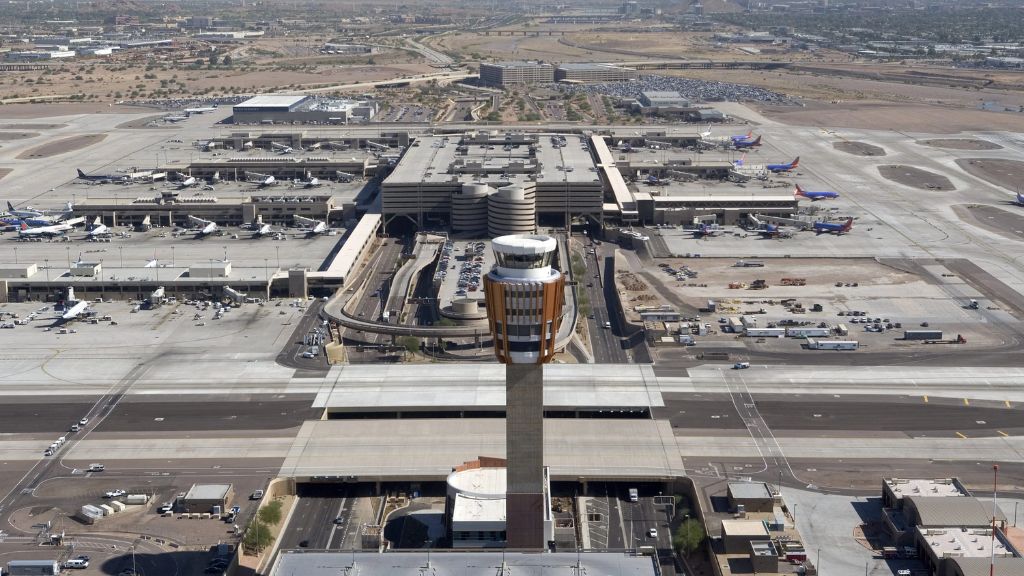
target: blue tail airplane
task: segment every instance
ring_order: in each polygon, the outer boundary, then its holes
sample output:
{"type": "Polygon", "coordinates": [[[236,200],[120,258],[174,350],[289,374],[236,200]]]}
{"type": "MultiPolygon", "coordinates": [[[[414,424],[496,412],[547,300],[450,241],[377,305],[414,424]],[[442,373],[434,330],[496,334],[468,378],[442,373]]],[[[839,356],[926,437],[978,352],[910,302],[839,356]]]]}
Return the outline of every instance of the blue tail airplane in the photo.
{"type": "Polygon", "coordinates": [[[779,164],[767,164],[766,169],[774,173],[783,172],[787,172],[792,170],[798,167],[800,158],[798,157],[789,163],[779,164]]]}
{"type": "Polygon", "coordinates": [[[814,230],[818,233],[833,233],[841,235],[852,230],[853,220],[851,216],[845,223],[815,222],[814,225],[814,230]]]}
{"type": "Polygon", "coordinates": [[[832,191],[808,191],[804,190],[797,184],[793,196],[807,198],[813,201],[821,199],[830,199],[839,198],[839,193],[832,191]]]}
{"type": "Polygon", "coordinates": [[[762,137],[759,135],[756,139],[752,140],[733,140],[733,146],[737,149],[750,148],[760,146],[762,137]]]}

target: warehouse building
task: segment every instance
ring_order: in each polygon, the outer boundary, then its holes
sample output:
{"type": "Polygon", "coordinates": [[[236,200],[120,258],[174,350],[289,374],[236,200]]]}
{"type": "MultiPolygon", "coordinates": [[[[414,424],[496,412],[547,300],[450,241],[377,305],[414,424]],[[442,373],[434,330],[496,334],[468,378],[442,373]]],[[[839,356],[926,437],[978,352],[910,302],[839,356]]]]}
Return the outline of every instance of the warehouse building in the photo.
{"type": "MultiPolygon", "coordinates": [[[[956,576],[960,574],[976,576],[978,564],[984,563],[986,575],[990,561],[998,560],[1005,566],[1022,565],[1019,553],[1000,530],[996,530],[994,539],[991,528],[965,528],[958,525],[943,528],[917,528],[916,533],[916,547],[919,555],[933,576],[956,576]]],[[[1019,572],[1006,570],[995,574],[1019,574],[1019,572]]]]}
{"type": "Polygon", "coordinates": [[[596,83],[634,80],[639,76],[636,70],[608,64],[588,63],[567,63],[559,65],[554,74],[555,81],[559,82],[582,83],[596,83]]]}
{"type": "Polygon", "coordinates": [[[519,84],[550,83],[555,80],[555,71],[553,66],[547,63],[528,61],[507,61],[509,62],[480,63],[480,84],[491,86],[505,86],[519,84]]]}
{"type": "Polygon", "coordinates": [[[265,124],[288,123],[329,124],[347,124],[357,122],[368,122],[377,114],[377,102],[370,100],[324,99],[308,96],[286,95],[259,95],[233,106],[232,121],[236,124],[265,124]]]}
{"type": "Polygon", "coordinates": [[[902,509],[905,499],[910,496],[923,497],[966,497],[972,494],[965,488],[957,478],[923,479],[888,478],[883,480],[882,489],[883,506],[887,508],[902,509]]]}
{"type": "Polygon", "coordinates": [[[767,484],[762,482],[754,483],[746,483],[738,482],[728,484],[728,501],[731,510],[749,512],[773,512],[775,504],[775,496],[767,484]]]}

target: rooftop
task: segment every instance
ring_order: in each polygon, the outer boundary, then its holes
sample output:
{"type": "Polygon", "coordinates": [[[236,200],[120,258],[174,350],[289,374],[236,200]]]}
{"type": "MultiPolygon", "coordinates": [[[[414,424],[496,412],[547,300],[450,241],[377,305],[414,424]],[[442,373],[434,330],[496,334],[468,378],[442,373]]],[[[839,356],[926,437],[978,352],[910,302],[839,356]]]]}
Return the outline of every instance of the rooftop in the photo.
{"type": "Polygon", "coordinates": [[[548,63],[543,63],[535,61],[500,61],[502,62],[482,63],[482,64],[505,68],[524,67],[545,67],[550,68],[552,65],[548,63]]]}
{"type": "MultiPolygon", "coordinates": [[[[973,497],[953,498],[941,498],[914,496],[908,497],[911,507],[916,511],[918,519],[917,525],[929,527],[956,526],[984,526],[990,524],[992,519],[992,508],[973,497]]],[[[997,510],[997,519],[1005,521],[1005,516],[997,510]]]]}
{"type": "Polygon", "coordinates": [[[188,491],[185,496],[185,500],[215,500],[224,498],[231,489],[231,484],[194,484],[188,491]]]}
{"type": "MultiPolygon", "coordinates": [[[[951,560],[960,568],[958,574],[965,576],[991,576],[989,559],[985,558],[969,557],[962,557],[951,560]]],[[[994,562],[995,569],[995,573],[999,575],[1024,574],[1024,558],[996,558],[994,562]]]]}
{"type": "Polygon", "coordinates": [[[741,482],[737,483],[729,483],[728,488],[729,493],[733,498],[740,499],[761,499],[766,498],[770,499],[774,497],[773,493],[769,488],[766,483],[761,482],[755,483],[750,483],[741,482]]]}
{"type": "Polygon", "coordinates": [[[362,576],[421,576],[425,573],[438,574],[458,574],[462,576],[492,576],[499,573],[508,576],[576,576],[582,573],[598,575],[613,574],[620,576],[652,576],[656,573],[652,558],[645,556],[633,556],[621,553],[587,552],[579,554],[575,552],[542,554],[507,552],[476,552],[470,553],[435,550],[429,553],[429,570],[427,553],[417,552],[393,552],[382,554],[371,553],[283,551],[270,576],[332,576],[358,574],[362,576]],[[582,571],[577,565],[579,561],[582,571]]]}
{"type": "Polygon", "coordinates": [[[468,496],[474,496],[480,498],[504,501],[507,488],[507,467],[480,467],[466,469],[453,472],[448,476],[448,483],[451,487],[468,496]]]}
{"type": "MultiPolygon", "coordinates": [[[[938,528],[924,529],[918,528],[923,540],[936,558],[953,557],[967,557],[988,559],[993,553],[991,528],[964,529],[957,527],[955,528],[938,528]]],[[[995,541],[994,557],[1010,557],[1014,555],[1012,551],[1008,549],[1001,539],[997,537],[995,541]]]]}
{"type": "Polygon", "coordinates": [[[898,499],[907,496],[932,497],[946,497],[967,496],[951,478],[937,479],[902,479],[894,478],[885,480],[886,484],[898,499]]]}
{"type": "Polygon", "coordinates": [[[247,108],[260,107],[267,107],[276,108],[293,106],[305,100],[309,96],[299,95],[257,95],[234,106],[247,108]]]}
{"type": "Polygon", "coordinates": [[[722,531],[723,535],[736,536],[746,536],[761,537],[768,539],[770,536],[767,528],[762,521],[750,520],[722,520],[722,531]]]}
{"type": "Polygon", "coordinates": [[[623,69],[623,67],[611,64],[601,63],[564,63],[557,66],[561,69],[566,70],[593,70],[616,69],[623,69]]]}

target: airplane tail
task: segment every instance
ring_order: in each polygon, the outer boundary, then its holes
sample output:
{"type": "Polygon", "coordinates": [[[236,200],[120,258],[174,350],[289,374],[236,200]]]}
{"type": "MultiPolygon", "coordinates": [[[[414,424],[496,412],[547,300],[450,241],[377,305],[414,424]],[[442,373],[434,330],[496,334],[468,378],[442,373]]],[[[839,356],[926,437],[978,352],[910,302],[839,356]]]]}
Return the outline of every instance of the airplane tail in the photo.
{"type": "Polygon", "coordinates": [[[762,137],[760,135],[753,141],[752,145],[755,146],[759,146],[761,142],[762,137]]]}
{"type": "Polygon", "coordinates": [[[849,217],[846,223],[843,225],[842,230],[843,232],[847,232],[852,229],[853,223],[853,218],[849,217]]]}
{"type": "Polygon", "coordinates": [[[81,169],[77,169],[78,176],[81,178],[85,178],[86,176],[86,175],[81,169]]]}
{"type": "Polygon", "coordinates": [[[749,139],[753,136],[752,129],[750,130],[749,130],[745,137],[747,139],[749,139]]]}
{"type": "Polygon", "coordinates": [[[23,231],[24,231],[28,229],[28,224],[23,221],[22,220],[20,229],[23,231]]]}
{"type": "Polygon", "coordinates": [[[9,211],[13,212],[15,209],[10,201],[8,201],[7,204],[9,211]]]}
{"type": "Polygon", "coordinates": [[[800,159],[800,158],[798,155],[790,165],[791,168],[795,168],[798,167],[800,159]]]}
{"type": "Polygon", "coordinates": [[[97,216],[94,221],[93,224],[94,227],[102,224],[101,217],[99,216],[97,216]]]}
{"type": "Polygon", "coordinates": [[[736,161],[735,165],[738,166],[743,166],[745,160],[746,154],[743,154],[740,159],[736,161]]]}

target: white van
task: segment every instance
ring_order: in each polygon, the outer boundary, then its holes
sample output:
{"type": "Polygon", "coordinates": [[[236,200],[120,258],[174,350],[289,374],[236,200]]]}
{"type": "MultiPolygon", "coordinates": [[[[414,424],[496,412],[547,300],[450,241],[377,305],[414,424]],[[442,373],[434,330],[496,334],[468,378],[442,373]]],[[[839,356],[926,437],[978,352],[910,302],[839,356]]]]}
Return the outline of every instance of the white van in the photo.
{"type": "Polygon", "coordinates": [[[84,559],[76,558],[65,561],[64,568],[75,569],[86,569],[89,565],[89,561],[84,559]]]}
{"type": "Polygon", "coordinates": [[[638,489],[634,488],[630,488],[628,493],[630,502],[638,502],[638,489]]]}

